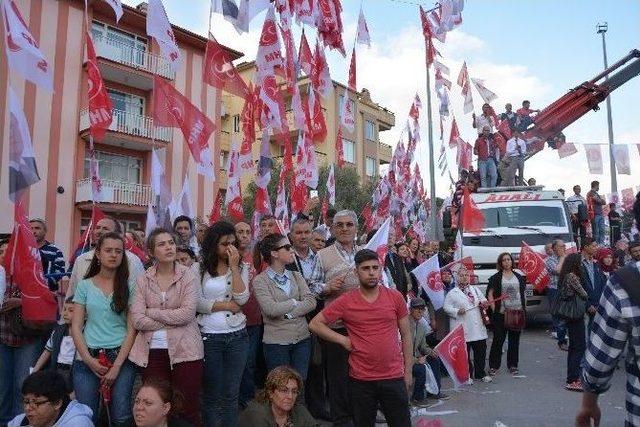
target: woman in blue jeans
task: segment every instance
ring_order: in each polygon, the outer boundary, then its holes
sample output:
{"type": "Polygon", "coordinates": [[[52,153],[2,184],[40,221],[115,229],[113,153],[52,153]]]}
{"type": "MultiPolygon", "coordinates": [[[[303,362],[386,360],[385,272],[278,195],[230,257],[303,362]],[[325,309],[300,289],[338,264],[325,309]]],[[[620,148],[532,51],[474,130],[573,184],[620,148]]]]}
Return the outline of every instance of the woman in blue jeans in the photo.
{"type": "Polygon", "coordinates": [[[242,263],[237,247],[234,225],[224,221],[218,221],[206,231],[201,250],[202,260],[200,267],[201,292],[197,309],[204,346],[203,411],[203,421],[205,426],[233,426],[237,425],[239,390],[242,376],[246,363],[249,341],[246,326],[246,317],[241,311],[241,306],[246,303],[249,297],[248,280],[248,265],[242,263]]]}
{"type": "Polygon", "coordinates": [[[262,257],[269,267],[253,279],[253,288],[263,316],[264,325],[263,346],[265,359],[268,372],[281,365],[293,367],[305,381],[306,380],[310,358],[311,346],[310,333],[305,315],[316,308],[316,300],[314,295],[310,292],[305,279],[300,273],[286,270],[285,265],[295,262],[293,247],[286,236],[279,234],[269,234],[260,243],[260,250],[262,257]]]}
{"type": "Polygon", "coordinates": [[[104,403],[104,389],[110,390],[109,414],[113,426],[127,425],[132,418],[131,403],[132,390],[136,371],[134,366],[127,358],[135,338],[135,332],[127,317],[135,281],[129,278],[128,263],[122,261],[125,255],[124,240],[119,234],[111,232],[104,235],[98,240],[93,258],[84,279],[77,284],[74,296],[75,308],[72,321],[71,332],[77,351],[77,358],[73,365],[73,383],[76,399],[92,409],[94,423],[98,422],[100,405],[104,403]]]}

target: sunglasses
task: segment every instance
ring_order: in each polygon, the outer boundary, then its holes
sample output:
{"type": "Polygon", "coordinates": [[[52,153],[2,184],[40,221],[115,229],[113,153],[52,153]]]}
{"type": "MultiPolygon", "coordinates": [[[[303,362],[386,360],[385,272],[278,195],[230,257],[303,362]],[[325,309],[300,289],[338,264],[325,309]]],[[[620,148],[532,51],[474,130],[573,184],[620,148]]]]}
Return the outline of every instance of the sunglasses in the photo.
{"type": "Polygon", "coordinates": [[[292,249],[293,246],[290,244],[286,244],[275,248],[274,250],[277,251],[284,249],[288,251],[292,249]]]}

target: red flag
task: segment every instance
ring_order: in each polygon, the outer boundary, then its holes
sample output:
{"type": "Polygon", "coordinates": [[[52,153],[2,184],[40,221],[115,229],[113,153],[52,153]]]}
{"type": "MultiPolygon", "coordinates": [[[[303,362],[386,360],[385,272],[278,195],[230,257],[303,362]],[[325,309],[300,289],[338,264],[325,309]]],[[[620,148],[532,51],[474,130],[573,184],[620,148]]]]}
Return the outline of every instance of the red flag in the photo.
{"type": "Polygon", "coordinates": [[[459,138],[458,143],[457,152],[457,156],[456,161],[460,169],[470,170],[472,163],[472,156],[473,148],[470,144],[466,142],[459,138]]]}
{"type": "Polygon", "coordinates": [[[275,17],[274,6],[272,5],[266,14],[259,43],[258,51],[256,55],[256,63],[259,75],[273,75],[275,67],[282,67],[283,63],[280,42],[275,21],[275,17]]]}
{"type": "Polygon", "coordinates": [[[113,117],[113,109],[111,100],[104,85],[98,65],[96,54],[92,39],[89,32],[86,33],[87,47],[88,103],[88,110],[91,134],[95,140],[101,141],[112,122],[113,117]]]}
{"type": "Polygon", "coordinates": [[[497,127],[497,129],[502,135],[505,139],[509,139],[512,137],[512,133],[509,122],[507,119],[500,121],[497,127]]]}
{"type": "Polygon", "coordinates": [[[261,80],[261,86],[260,88],[259,97],[263,104],[263,111],[264,115],[263,120],[263,125],[267,124],[272,128],[274,133],[284,133],[287,126],[282,95],[278,87],[278,84],[274,75],[265,75],[261,80]]]}
{"type": "Polygon", "coordinates": [[[356,76],[356,54],[355,45],[352,52],[352,55],[350,65],[348,76],[348,85],[349,89],[355,92],[357,91],[356,76]]]}
{"type": "Polygon", "coordinates": [[[323,40],[325,46],[328,46],[333,49],[337,49],[344,57],[346,54],[342,37],[343,28],[340,14],[343,11],[339,0],[316,0],[318,5],[319,17],[317,24],[318,32],[318,38],[323,40]]]}
{"type": "Polygon", "coordinates": [[[532,250],[532,248],[523,241],[518,261],[518,267],[526,276],[528,283],[532,283],[536,291],[541,292],[547,287],[550,280],[546,267],[545,262],[541,255],[532,250]]]}
{"type": "Polygon", "coordinates": [[[462,211],[462,223],[463,231],[474,233],[480,233],[485,224],[485,219],[483,214],[471,197],[468,189],[465,185],[464,192],[464,197],[462,211]]]}
{"type": "Polygon", "coordinates": [[[309,112],[309,119],[307,120],[307,124],[310,128],[313,134],[313,140],[317,142],[323,141],[326,137],[327,131],[326,123],[320,99],[320,97],[315,89],[312,89],[309,94],[307,105],[307,108],[309,112]]]}
{"type": "Polygon", "coordinates": [[[89,250],[92,244],[94,244],[97,242],[92,242],[92,236],[93,230],[95,226],[101,219],[105,218],[106,215],[94,204],[92,209],[92,213],[90,222],[77,244],[73,252],[70,257],[70,264],[74,263],[77,256],[89,250]]]}
{"type": "Polygon", "coordinates": [[[209,225],[213,225],[216,222],[221,219],[221,208],[224,201],[222,196],[222,192],[218,189],[216,196],[213,203],[209,217],[209,225]]]}
{"type": "Polygon", "coordinates": [[[156,125],[180,128],[187,143],[190,151],[198,167],[198,173],[206,176],[215,181],[211,150],[208,143],[209,138],[215,127],[212,121],[172,86],[163,79],[154,74],[154,105],[153,118],[156,125]]]}
{"type": "Polygon", "coordinates": [[[212,86],[226,91],[239,97],[246,99],[250,92],[248,87],[239,74],[231,61],[225,48],[217,43],[216,39],[210,38],[207,43],[205,57],[203,73],[203,78],[204,82],[212,86]]]}
{"type": "Polygon", "coordinates": [[[47,281],[44,277],[42,263],[39,250],[23,207],[22,201],[18,201],[15,206],[15,218],[14,229],[8,244],[4,259],[4,265],[7,275],[11,277],[11,281],[17,285],[22,295],[22,316],[24,320],[40,323],[55,323],[58,305],[54,294],[49,289],[47,281]]]}
{"type": "Polygon", "coordinates": [[[292,94],[295,86],[296,86],[297,76],[296,68],[295,47],[292,34],[290,29],[288,30],[282,26],[280,27],[285,47],[285,57],[284,61],[285,69],[285,74],[288,91],[292,94]]]}
{"type": "Polygon", "coordinates": [[[303,28],[301,37],[298,57],[298,61],[299,65],[304,72],[309,76],[311,75],[312,71],[313,57],[303,28]]]}
{"type": "Polygon", "coordinates": [[[343,140],[341,126],[338,126],[338,131],[335,142],[336,162],[337,166],[339,167],[343,167],[345,162],[344,157],[343,140]]]}
{"type": "Polygon", "coordinates": [[[468,383],[470,379],[468,355],[463,326],[460,324],[450,332],[434,349],[438,354],[449,374],[456,388],[463,384],[468,383]]]}
{"type": "Polygon", "coordinates": [[[325,99],[329,94],[332,87],[332,83],[328,66],[324,53],[324,49],[320,45],[319,40],[317,40],[313,58],[311,78],[313,88],[317,90],[325,99]]]}
{"type": "Polygon", "coordinates": [[[132,239],[126,236],[126,233],[125,235],[125,249],[130,252],[137,256],[143,264],[147,262],[147,256],[142,248],[138,247],[132,239]]]}
{"type": "Polygon", "coordinates": [[[455,117],[453,117],[451,129],[450,134],[449,144],[449,148],[454,148],[458,146],[458,143],[460,139],[460,135],[459,131],[455,117]]]}

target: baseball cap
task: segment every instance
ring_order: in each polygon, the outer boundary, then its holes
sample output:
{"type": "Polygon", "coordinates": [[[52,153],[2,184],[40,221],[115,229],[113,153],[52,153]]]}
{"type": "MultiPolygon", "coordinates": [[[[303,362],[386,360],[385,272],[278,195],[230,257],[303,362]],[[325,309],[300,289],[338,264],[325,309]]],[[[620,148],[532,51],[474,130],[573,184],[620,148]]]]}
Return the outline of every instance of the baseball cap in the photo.
{"type": "Polygon", "coordinates": [[[410,304],[410,308],[422,308],[426,307],[426,303],[425,302],[422,298],[418,297],[411,299],[410,304]]]}

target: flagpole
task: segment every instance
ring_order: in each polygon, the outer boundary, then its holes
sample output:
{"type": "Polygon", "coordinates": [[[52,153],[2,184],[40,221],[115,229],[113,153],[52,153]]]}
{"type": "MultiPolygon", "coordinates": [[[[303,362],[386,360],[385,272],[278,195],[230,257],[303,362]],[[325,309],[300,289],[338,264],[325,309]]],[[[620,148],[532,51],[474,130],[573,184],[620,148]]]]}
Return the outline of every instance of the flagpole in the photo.
{"type": "Polygon", "coordinates": [[[431,227],[430,238],[433,240],[440,240],[439,232],[437,222],[436,191],[433,153],[434,149],[433,136],[432,111],[431,103],[430,82],[430,69],[428,59],[429,44],[433,42],[430,40],[424,44],[427,50],[426,69],[426,88],[427,110],[428,139],[429,157],[430,192],[431,197],[430,212],[430,219],[431,227]]]}

